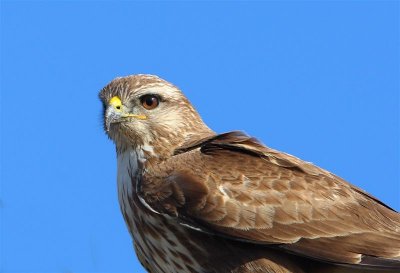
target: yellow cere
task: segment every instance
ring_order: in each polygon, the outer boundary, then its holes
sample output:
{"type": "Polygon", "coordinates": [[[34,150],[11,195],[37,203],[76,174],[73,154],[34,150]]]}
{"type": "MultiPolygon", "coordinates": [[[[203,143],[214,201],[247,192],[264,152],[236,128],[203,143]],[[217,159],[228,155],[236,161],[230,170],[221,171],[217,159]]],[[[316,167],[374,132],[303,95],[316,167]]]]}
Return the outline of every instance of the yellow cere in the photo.
{"type": "MultiPolygon", "coordinates": [[[[122,104],[121,99],[117,96],[113,96],[109,101],[109,105],[113,107],[118,110],[122,110],[122,104]]],[[[121,117],[125,118],[130,117],[131,117],[143,120],[147,119],[148,118],[144,115],[139,114],[123,113],[121,117]]]]}
{"type": "Polygon", "coordinates": [[[112,97],[109,101],[109,105],[110,105],[117,109],[120,109],[122,105],[121,99],[117,96],[112,97]]]}

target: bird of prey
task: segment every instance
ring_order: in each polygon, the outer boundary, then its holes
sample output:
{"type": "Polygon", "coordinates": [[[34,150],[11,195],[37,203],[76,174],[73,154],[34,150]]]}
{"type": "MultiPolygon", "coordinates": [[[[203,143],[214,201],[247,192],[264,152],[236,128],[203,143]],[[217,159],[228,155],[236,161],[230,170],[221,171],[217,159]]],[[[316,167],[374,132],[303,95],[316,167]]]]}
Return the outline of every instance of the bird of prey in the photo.
{"type": "Polygon", "coordinates": [[[237,131],[217,134],[208,127],[182,92],[172,84],[156,76],[148,75],[134,75],[115,79],[102,89],[99,95],[104,107],[104,129],[116,145],[118,194],[121,211],[134,242],[134,247],[139,260],[149,273],[289,273],[400,272],[400,214],[369,194],[329,172],[293,156],[270,148],[244,133],[237,131]]]}

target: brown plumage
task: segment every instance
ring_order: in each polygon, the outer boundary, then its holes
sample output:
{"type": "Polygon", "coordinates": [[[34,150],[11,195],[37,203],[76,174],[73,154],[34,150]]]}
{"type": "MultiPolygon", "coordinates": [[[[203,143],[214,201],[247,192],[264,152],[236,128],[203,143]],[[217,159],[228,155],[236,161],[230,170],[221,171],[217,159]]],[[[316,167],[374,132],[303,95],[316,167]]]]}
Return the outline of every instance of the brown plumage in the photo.
{"type": "Polygon", "coordinates": [[[198,114],[177,87],[155,76],[137,75],[115,79],[101,91],[100,96],[104,106],[104,122],[106,131],[117,147],[118,167],[118,188],[121,210],[134,241],[135,249],[139,259],[148,272],[157,273],[188,272],[242,273],[255,272],[271,273],[374,272],[400,272],[400,215],[375,198],[331,173],[290,155],[268,148],[255,139],[240,132],[233,132],[217,135],[205,125],[198,114]]]}

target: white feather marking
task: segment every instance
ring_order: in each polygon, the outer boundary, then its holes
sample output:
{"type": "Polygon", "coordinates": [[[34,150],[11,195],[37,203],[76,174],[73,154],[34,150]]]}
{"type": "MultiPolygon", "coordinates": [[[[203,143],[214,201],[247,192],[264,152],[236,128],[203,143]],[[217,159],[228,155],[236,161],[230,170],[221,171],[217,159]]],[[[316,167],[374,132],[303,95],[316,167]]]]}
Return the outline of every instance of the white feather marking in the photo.
{"type": "Polygon", "coordinates": [[[143,145],[142,148],[144,151],[148,152],[153,155],[154,153],[154,151],[153,146],[147,145],[143,145]]]}
{"type": "Polygon", "coordinates": [[[194,230],[205,233],[207,232],[202,229],[198,227],[196,227],[186,223],[180,223],[181,225],[194,230]]]}
{"type": "Polygon", "coordinates": [[[219,185],[221,186],[218,186],[218,190],[222,193],[224,201],[226,201],[231,198],[232,198],[232,195],[229,189],[225,188],[223,185],[219,185]]]}
{"type": "Polygon", "coordinates": [[[162,214],[158,212],[151,207],[139,194],[138,197],[141,203],[148,209],[154,213],[158,214],[162,214]]]}
{"type": "Polygon", "coordinates": [[[244,187],[246,187],[247,188],[251,186],[252,182],[248,177],[244,176],[243,175],[243,179],[244,183],[243,181],[244,187]]]}

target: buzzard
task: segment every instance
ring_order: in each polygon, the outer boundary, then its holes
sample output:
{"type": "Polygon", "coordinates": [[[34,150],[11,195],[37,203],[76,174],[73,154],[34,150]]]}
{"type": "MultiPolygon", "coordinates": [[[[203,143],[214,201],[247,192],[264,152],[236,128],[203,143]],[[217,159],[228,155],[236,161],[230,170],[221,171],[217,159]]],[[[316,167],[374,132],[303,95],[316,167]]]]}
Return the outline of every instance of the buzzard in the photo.
{"type": "Polygon", "coordinates": [[[102,89],[99,95],[104,107],[104,129],[116,146],[118,168],[117,173],[118,194],[121,211],[133,240],[136,253],[143,266],[151,273],[267,273],[376,272],[400,272],[400,215],[389,207],[369,194],[329,172],[293,156],[272,149],[244,133],[235,131],[217,135],[207,126],[182,92],[169,82],[152,75],[134,75],[115,79],[102,89]]]}

